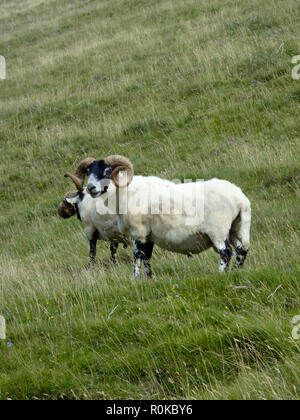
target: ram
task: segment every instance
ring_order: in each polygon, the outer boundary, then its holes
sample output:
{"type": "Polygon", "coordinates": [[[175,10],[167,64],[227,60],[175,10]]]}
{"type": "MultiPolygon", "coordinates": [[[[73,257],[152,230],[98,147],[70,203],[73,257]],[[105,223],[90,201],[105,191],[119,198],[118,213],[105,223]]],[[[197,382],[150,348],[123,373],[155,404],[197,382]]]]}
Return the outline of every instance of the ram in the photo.
{"type": "Polygon", "coordinates": [[[130,243],[130,239],[119,232],[117,220],[117,215],[108,213],[102,197],[98,197],[95,201],[83,186],[84,180],[85,168],[96,160],[92,158],[85,158],[79,165],[74,176],[68,172],[65,176],[71,178],[78,190],[66,193],[59,205],[58,210],[59,216],[65,219],[69,218],[77,214],[78,219],[84,224],[84,231],[89,241],[90,251],[89,250],[90,260],[90,269],[94,266],[96,251],[97,241],[102,240],[110,242],[111,262],[116,264],[116,254],[119,244],[122,242],[125,248],[130,243]]]}
{"type": "Polygon", "coordinates": [[[236,249],[236,257],[235,268],[241,267],[244,263],[250,244],[251,207],[248,199],[238,187],[227,181],[214,178],[210,180],[184,184],[171,183],[155,177],[133,176],[133,166],[129,159],[118,155],[113,155],[105,159],[92,162],[86,169],[88,177],[87,189],[91,196],[95,199],[101,196],[108,200],[118,197],[118,204],[117,208],[119,229],[122,234],[129,236],[135,241],[134,257],[135,255],[134,274],[137,278],[140,274],[141,263],[144,262],[145,274],[151,277],[152,273],[150,263],[154,244],[168,250],[184,254],[199,253],[212,247],[220,256],[219,272],[228,271],[230,261],[233,253],[231,245],[236,249]],[[194,224],[189,221],[191,213],[182,209],[178,212],[172,210],[180,208],[181,201],[183,196],[193,204],[198,199],[202,212],[194,218],[194,224]],[[136,211],[136,203],[144,204],[143,211],[136,211]],[[167,212],[163,210],[164,204],[169,201],[167,212]],[[200,191],[200,197],[195,196],[194,191],[200,191]]]}

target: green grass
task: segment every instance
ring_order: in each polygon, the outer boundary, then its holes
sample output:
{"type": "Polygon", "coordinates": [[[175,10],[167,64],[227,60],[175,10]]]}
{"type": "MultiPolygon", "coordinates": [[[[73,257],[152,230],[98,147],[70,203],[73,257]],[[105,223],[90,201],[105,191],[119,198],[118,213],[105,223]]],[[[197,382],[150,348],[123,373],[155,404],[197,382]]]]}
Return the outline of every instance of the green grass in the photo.
{"type": "Polygon", "coordinates": [[[0,399],[27,399],[87,398],[184,399],[298,399],[300,394],[300,343],[292,339],[292,317],[300,314],[299,281],[299,156],[299,82],[291,79],[291,58],[300,53],[299,4],[298,0],[237,2],[232,0],[107,0],[73,1],[7,0],[1,3],[0,53],[7,60],[7,80],[0,82],[0,199],[1,203],[0,220],[0,312],[7,320],[7,340],[0,342],[0,399]],[[88,243],[76,218],[65,221],[57,217],[57,206],[63,194],[74,187],[62,176],[86,155],[101,158],[113,153],[126,155],[134,162],[136,174],[156,175],[170,179],[221,177],[239,185],[251,200],[253,212],[251,250],[243,271],[217,274],[218,259],[212,250],[191,259],[156,249],[153,258],[154,279],[132,280],[132,250],[119,250],[119,267],[110,267],[108,244],[100,243],[96,271],[88,272],[88,243]]]}

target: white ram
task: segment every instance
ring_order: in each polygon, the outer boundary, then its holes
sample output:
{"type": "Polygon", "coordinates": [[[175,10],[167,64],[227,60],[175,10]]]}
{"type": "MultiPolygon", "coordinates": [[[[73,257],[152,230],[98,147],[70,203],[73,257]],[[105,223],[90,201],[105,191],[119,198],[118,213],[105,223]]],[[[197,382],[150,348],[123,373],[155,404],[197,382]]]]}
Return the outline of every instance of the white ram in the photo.
{"type": "Polygon", "coordinates": [[[142,261],[144,262],[146,275],[151,276],[150,261],[154,244],[171,251],[188,254],[201,252],[211,247],[220,254],[219,272],[227,271],[233,253],[230,244],[235,247],[237,256],[235,264],[236,268],[241,267],[245,260],[250,244],[251,207],[249,201],[240,188],[225,180],[213,179],[197,183],[183,184],[177,184],[154,177],[133,177],[133,165],[126,157],[114,155],[102,160],[92,162],[86,169],[88,177],[87,189],[93,198],[102,197],[107,200],[114,200],[116,196],[119,200],[117,208],[119,229],[122,234],[130,236],[135,242],[135,276],[139,276],[139,272],[142,261]],[[193,191],[201,191],[200,202],[202,211],[197,223],[186,223],[191,215],[184,210],[178,213],[171,210],[180,208],[183,195],[193,204],[197,198],[193,196],[193,191]],[[143,203],[147,202],[148,208],[143,207],[143,211],[136,211],[136,203],[143,203]],[[169,212],[162,211],[163,203],[170,201],[169,212]],[[160,211],[153,214],[152,208],[158,205],[160,211]],[[121,183],[121,179],[125,179],[125,184],[121,183]],[[122,173],[123,178],[118,177],[122,173]]]}

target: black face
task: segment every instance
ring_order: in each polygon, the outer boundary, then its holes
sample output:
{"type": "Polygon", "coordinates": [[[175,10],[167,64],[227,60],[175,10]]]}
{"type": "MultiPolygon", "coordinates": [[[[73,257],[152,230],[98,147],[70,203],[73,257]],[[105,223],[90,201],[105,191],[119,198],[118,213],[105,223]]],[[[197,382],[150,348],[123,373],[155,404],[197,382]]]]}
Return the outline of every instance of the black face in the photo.
{"type": "Polygon", "coordinates": [[[60,203],[59,208],[59,214],[62,218],[66,219],[71,217],[77,214],[78,219],[81,220],[78,204],[79,203],[83,200],[85,195],[83,191],[79,191],[74,195],[72,194],[68,197],[64,198],[64,200],[60,203]]]}
{"type": "Polygon", "coordinates": [[[85,195],[84,194],[82,191],[78,191],[77,196],[76,194],[76,199],[73,205],[71,204],[69,205],[73,208],[75,208],[76,213],[78,220],[82,221],[81,220],[80,211],[79,212],[78,202],[79,204],[82,200],[83,201],[85,195]]]}
{"type": "Polygon", "coordinates": [[[84,199],[84,195],[83,191],[78,191],[77,195],[78,199],[80,202],[84,199]]]}
{"type": "Polygon", "coordinates": [[[104,160],[100,160],[92,163],[87,169],[88,180],[87,185],[87,190],[90,194],[94,198],[99,196],[107,191],[110,181],[112,170],[111,166],[107,164],[104,160]]]}

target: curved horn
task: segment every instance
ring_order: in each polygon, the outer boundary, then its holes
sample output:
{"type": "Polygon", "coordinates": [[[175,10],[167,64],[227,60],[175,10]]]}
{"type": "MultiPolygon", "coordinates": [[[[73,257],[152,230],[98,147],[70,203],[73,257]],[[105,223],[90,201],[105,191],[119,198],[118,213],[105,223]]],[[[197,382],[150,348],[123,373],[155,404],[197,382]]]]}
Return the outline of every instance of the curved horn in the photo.
{"type": "Polygon", "coordinates": [[[82,190],[83,185],[83,181],[82,181],[77,177],[68,172],[68,173],[65,174],[64,177],[69,177],[74,183],[78,191],[82,190]]]}
{"type": "Polygon", "coordinates": [[[72,217],[76,212],[74,208],[71,204],[66,201],[66,198],[73,198],[77,195],[77,191],[73,191],[65,194],[62,201],[60,203],[58,207],[58,212],[59,216],[65,219],[72,217]]]}
{"type": "Polygon", "coordinates": [[[131,182],[134,174],[134,170],[133,165],[129,159],[123,156],[119,155],[111,155],[111,156],[106,157],[105,162],[112,167],[113,171],[111,175],[111,178],[117,187],[124,187],[128,186],[131,182]],[[120,182],[118,174],[122,171],[126,171],[127,175],[126,185],[121,185],[125,183],[124,182],[120,182]]]}
{"type": "Polygon", "coordinates": [[[65,177],[69,177],[74,183],[77,189],[78,190],[82,190],[87,167],[97,159],[91,158],[87,158],[80,162],[80,163],[77,169],[76,170],[75,175],[73,175],[69,172],[64,175],[65,177]]]}

